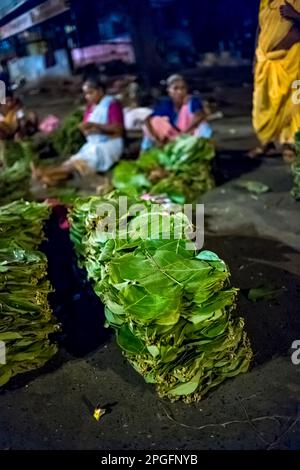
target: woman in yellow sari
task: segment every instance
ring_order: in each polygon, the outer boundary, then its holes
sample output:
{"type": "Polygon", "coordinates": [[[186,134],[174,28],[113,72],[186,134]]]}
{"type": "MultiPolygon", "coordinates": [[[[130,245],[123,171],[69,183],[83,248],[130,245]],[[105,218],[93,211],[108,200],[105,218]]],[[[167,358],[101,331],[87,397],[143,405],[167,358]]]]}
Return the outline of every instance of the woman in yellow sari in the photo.
{"type": "Polygon", "coordinates": [[[294,134],[300,129],[300,105],[293,99],[295,92],[293,85],[300,77],[300,0],[290,0],[289,4],[286,0],[261,0],[259,19],[259,30],[256,54],[253,113],[253,125],[259,139],[263,146],[262,154],[266,149],[271,143],[278,144],[294,143],[294,134]]]}

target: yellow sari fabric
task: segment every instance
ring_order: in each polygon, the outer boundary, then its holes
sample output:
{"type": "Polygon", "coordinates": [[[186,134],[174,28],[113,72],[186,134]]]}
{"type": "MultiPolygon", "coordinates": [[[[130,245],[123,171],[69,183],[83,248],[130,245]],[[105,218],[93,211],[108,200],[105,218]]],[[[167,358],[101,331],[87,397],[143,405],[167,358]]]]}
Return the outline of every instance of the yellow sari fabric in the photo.
{"type": "MultiPolygon", "coordinates": [[[[253,118],[254,128],[262,144],[272,141],[293,142],[295,133],[300,127],[300,105],[293,102],[293,94],[295,90],[292,86],[294,81],[300,80],[300,43],[296,43],[288,50],[274,50],[287,35],[292,26],[291,22],[282,18],[279,11],[279,7],[284,4],[284,0],[262,0],[259,18],[260,32],[256,54],[257,62],[255,72],[253,118]]],[[[300,0],[289,0],[296,10],[300,10],[300,0]]]]}

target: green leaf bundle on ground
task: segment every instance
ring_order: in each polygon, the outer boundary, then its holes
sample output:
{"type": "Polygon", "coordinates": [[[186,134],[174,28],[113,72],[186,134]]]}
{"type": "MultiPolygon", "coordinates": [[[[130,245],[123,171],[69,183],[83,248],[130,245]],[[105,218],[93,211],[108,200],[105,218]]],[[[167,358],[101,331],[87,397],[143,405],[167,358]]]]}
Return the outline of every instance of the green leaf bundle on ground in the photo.
{"type": "Polygon", "coordinates": [[[46,204],[31,203],[22,201],[17,201],[0,208],[0,341],[5,343],[6,357],[6,364],[0,364],[0,387],[17,374],[29,371],[42,366],[56,353],[57,349],[56,345],[51,343],[49,336],[58,329],[53,317],[48,301],[48,294],[52,290],[47,277],[47,260],[44,254],[36,250],[44,237],[43,230],[43,223],[49,217],[50,209],[46,204]]]}
{"type": "Polygon", "coordinates": [[[293,184],[292,195],[296,200],[300,200],[300,129],[295,138],[296,156],[295,161],[292,166],[292,170],[294,182],[293,184]]]}
{"type": "Polygon", "coordinates": [[[29,193],[31,176],[30,161],[31,163],[31,153],[30,144],[26,142],[2,141],[0,143],[0,205],[5,204],[11,201],[23,198],[27,198],[29,193]]]}
{"type": "Polygon", "coordinates": [[[50,207],[47,203],[26,202],[28,201],[19,200],[0,207],[0,249],[8,248],[12,246],[16,246],[25,249],[34,249],[39,246],[44,237],[43,229],[44,221],[47,220],[50,214],[50,207]]]}
{"type": "Polygon", "coordinates": [[[196,137],[184,135],[161,149],[154,148],[142,154],[137,161],[121,161],[115,168],[113,172],[113,184],[115,188],[124,192],[137,195],[148,192],[152,194],[165,194],[173,201],[181,204],[195,201],[201,195],[214,187],[214,180],[211,173],[211,162],[215,155],[215,151],[213,145],[207,140],[196,137]]]}
{"type": "Polygon", "coordinates": [[[55,150],[60,157],[69,157],[77,153],[82,145],[85,143],[85,139],[83,135],[78,128],[78,124],[82,123],[83,117],[82,110],[78,109],[68,115],[63,121],[57,130],[51,135],[50,139],[55,150]]]}
{"type": "Polygon", "coordinates": [[[251,349],[244,330],[244,321],[234,315],[237,289],[231,288],[229,282],[230,274],[227,266],[215,253],[204,251],[199,253],[186,247],[186,230],[191,224],[182,213],[167,213],[163,206],[132,200],[128,201],[128,208],[135,202],[140,205],[139,214],[119,214],[119,203],[113,193],[102,198],[95,197],[78,201],[70,215],[71,227],[71,237],[77,251],[81,266],[85,267],[97,294],[105,304],[107,324],[115,329],[118,344],[131,364],[144,378],[146,382],[155,384],[159,396],[174,400],[182,399],[186,402],[200,401],[207,392],[226,379],[247,371],[252,357],[251,349]],[[116,216],[117,223],[114,233],[109,226],[108,216],[116,216]],[[153,228],[152,220],[160,221],[153,228]],[[151,218],[146,211],[151,210],[151,218]],[[103,207],[108,211],[104,215],[103,207]],[[149,237],[149,227],[152,231],[149,237]]]}

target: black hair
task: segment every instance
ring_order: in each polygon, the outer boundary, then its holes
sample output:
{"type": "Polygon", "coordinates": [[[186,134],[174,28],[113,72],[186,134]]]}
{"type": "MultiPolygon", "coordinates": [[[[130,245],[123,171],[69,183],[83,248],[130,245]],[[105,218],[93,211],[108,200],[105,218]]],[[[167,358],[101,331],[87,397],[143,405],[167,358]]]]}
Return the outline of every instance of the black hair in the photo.
{"type": "Polygon", "coordinates": [[[167,86],[168,87],[172,86],[175,82],[180,81],[184,82],[187,86],[187,82],[186,80],[182,75],[178,74],[173,74],[167,78],[166,82],[165,82],[167,86]]]}
{"type": "Polygon", "coordinates": [[[89,77],[84,81],[84,85],[86,85],[91,88],[97,90],[102,89],[105,93],[106,89],[106,84],[102,81],[99,79],[95,77],[89,77]]]}

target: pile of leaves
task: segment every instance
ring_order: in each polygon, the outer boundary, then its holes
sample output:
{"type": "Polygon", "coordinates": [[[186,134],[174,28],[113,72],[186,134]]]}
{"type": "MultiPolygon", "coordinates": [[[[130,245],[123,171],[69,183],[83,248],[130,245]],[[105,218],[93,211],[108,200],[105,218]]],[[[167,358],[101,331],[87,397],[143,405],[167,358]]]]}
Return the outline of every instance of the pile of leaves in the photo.
{"type": "Polygon", "coordinates": [[[215,155],[215,151],[213,146],[207,139],[201,139],[197,137],[184,135],[162,148],[154,148],[142,154],[137,161],[121,161],[114,170],[113,175],[113,184],[115,188],[124,192],[137,195],[148,192],[152,194],[166,194],[172,201],[182,204],[195,201],[199,196],[214,187],[214,180],[211,173],[211,162],[215,155]]]}
{"type": "Polygon", "coordinates": [[[37,248],[40,244],[44,237],[43,227],[44,221],[48,219],[50,214],[50,210],[49,205],[18,200],[4,206],[0,207],[0,249],[4,249],[15,245],[25,250],[30,249],[37,248]]]}
{"type": "Polygon", "coordinates": [[[293,162],[292,170],[294,181],[294,183],[292,191],[292,195],[296,200],[300,200],[300,131],[296,134],[295,138],[296,156],[294,164],[293,162]]]}
{"type": "Polygon", "coordinates": [[[0,341],[5,343],[6,357],[6,364],[0,364],[0,387],[6,383],[17,374],[35,369],[44,365],[57,351],[56,345],[51,343],[49,336],[57,330],[47,298],[52,289],[47,278],[47,260],[44,254],[36,250],[43,239],[43,222],[49,217],[49,207],[45,204],[17,201],[0,208],[0,341]]]}
{"type": "Polygon", "coordinates": [[[82,110],[78,109],[68,115],[63,121],[59,127],[50,137],[52,145],[56,152],[60,157],[69,157],[77,153],[81,147],[85,142],[85,138],[78,128],[78,124],[82,123],[83,115],[82,110]]]}
{"type": "Polygon", "coordinates": [[[0,141],[0,205],[5,204],[11,201],[27,197],[29,193],[31,174],[30,164],[31,160],[31,148],[29,142],[0,141]]]}
{"type": "Polygon", "coordinates": [[[58,165],[66,160],[65,159],[77,153],[81,147],[85,142],[85,138],[78,128],[78,124],[82,122],[83,114],[81,110],[77,109],[66,117],[55,131],[49,135],[39,135],[34,138],[32,143],[34,151],[37,157],[36,162],[39,166],[47,167],[48,166],[58,165]]]}
{"type": "Polygon", "coordinates": [[[233,315],[238,290],[229,286],[230,273],[227,266],[216,254],[206,251],[198,252],[194,249],[187,249],[185,236],[190,228],[190,221],[181,213],[166,213],[164,206],[131,200],[128,207],[134,202],[139,204],[139,214],[133,215],[128,212],[120,214],[119,201],[113,193],[101,198],[95,197],[77,201],[70,215],[71,237],[79,257],[80,265],[85,267],[96,293],[104,302],[107,324],[115,329],[117,342],[130,363],[144,378],[146,382],[155,384],[160,397],[166,397],[172,401],[182,399],[187,403],[201,400],[205,394],[229,377],[235,376],[248,370],[252,354],[244,329],[244,320],[233,315]],[[113,219],[116,214],[117,223],[114,230],[110,227],[109,216],[113,219]],[[153,226],[153,220],[160,221],[153,226]]]}

